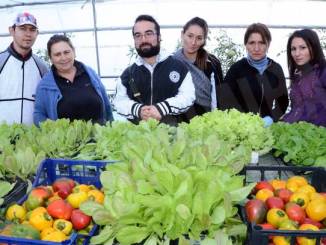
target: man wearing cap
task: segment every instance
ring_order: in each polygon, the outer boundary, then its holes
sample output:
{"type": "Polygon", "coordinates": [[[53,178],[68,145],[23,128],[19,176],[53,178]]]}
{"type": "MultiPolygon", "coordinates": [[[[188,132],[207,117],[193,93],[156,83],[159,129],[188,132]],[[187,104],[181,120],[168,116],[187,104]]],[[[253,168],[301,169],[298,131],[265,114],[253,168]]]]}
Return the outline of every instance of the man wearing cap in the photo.
{"type": "Polygon", "coordinates": [[[7,49],[0,53],[0,123],[5,122],[9,124],[16,123],[22,123],[30,125],[34,122],[33,121],[34,97],[37,85],[43,75],[47,72],[48,68],[46,64],[42,60],[32,53],[32,47],[38,35],[38,29],[37,22],[34,16],[26,12],[18,14],[12,26],[9,27],[9,31],[14,40],[7,49]]]}

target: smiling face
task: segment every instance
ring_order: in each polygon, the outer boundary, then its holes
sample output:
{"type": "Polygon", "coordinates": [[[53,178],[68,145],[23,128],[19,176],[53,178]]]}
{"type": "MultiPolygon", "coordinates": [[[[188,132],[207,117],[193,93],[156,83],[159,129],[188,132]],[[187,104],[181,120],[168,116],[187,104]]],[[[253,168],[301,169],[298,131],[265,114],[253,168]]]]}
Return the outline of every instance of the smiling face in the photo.
{"type": "Polygon", "coordinates": [[[50,58],[52,63],[56,68],[59,74],[60,73],[66,73],[72,70],[73,68],[74,63],[75,55],[74,49],[66,42],[62,41],[55,43],[51,46],[51,53],[50,58]]]}
{"type": "Polygon", "coordinates": [[[252,59],[255,60],[259,60],[263,59],[266,55],[268,50],[269,44],[265,43],[260,33],[252,33],[249,37],[247,43],[245,44],[247,52],[252,59]]]}
{"type": "Polygon", "coordinates": [[[188,57],[195,54],[196,55],[198,51],[205,43],[205,35],[204,31],[200,26],[196,25],[192,25],[184,32],[183,31],[181,35],[183,46],[183,50],[184,54],[188,57]]]}
{"type": "Polygon", "coordinates": [[[291,43],[291,55],[293,59],[296,64],[297,65],[302,66],[300,65],[304,65],[307,63],[311,60],[311,56],[309,48],[305,41],[302,38],[298,37],[294,37],[291,43]]]}
{"type": "Polygon", "coordinates": [[[13,38],[13,43],[15,50],[19,53],[23,55],[27,54],[31,49],[37,37],[38,33],[38,29],[35,27],[31,25],[23,25],[19,26],[11,27],[9,29],[10,33],[13,38]]]}

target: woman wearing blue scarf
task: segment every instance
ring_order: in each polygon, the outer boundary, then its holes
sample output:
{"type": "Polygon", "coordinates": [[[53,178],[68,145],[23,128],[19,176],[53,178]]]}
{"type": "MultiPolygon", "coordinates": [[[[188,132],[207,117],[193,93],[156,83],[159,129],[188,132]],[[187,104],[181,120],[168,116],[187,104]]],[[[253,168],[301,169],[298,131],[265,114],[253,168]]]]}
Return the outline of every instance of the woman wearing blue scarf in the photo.
{"type": "Polygon", "coordinates": [[[288,94],[284,74],[280,65],[271,59],[267,57],[267,53],[271,40],[271,35],[266,25],[259,23],[254,23],[247,28],[244,38],[244,42],[248,56],[234,63],[228,71],[222,84],[218,98],[221,109],[226,109],[235,108],[242,112],[250,112],[258,114],[264,119],[265,125],[269,125],[274,121],[278,121],[285,112],[288,105],[288,94]]]}

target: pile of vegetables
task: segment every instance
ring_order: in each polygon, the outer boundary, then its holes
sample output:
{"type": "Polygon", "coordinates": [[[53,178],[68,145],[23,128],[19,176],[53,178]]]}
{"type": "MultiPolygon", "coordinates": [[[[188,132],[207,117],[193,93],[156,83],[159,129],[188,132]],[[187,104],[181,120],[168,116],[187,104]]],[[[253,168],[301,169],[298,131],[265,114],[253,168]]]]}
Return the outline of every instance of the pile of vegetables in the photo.
{"type": "MultiPolygon", "coordinates": [[[[258,182],[253,190],[252,194],[254,198],[245,203],[245,210],[247,221],[257,224],[263,228],[261,229],[276,230],[307,230],[318,231],[325,228],[326,222],[326,193],[317,193],[314,187],[302,176],[293,176],[286,180],[275,179],[268,181],[262,181],[258,182]]],[[[276,245],[290,244],[291,237],[274,234],[268,238],[276,245]]],[[[298,245],[315,244],[316,242],[316,238],[298,237],[296,239],[298,245]]],[[[322,244],[326,244],[326,238],[322,240],[322,244]]]]}
{"type": "Polygon", "coordinates": [[[195,138],[206,138],[213,134],[218,136],[219,139],[228,142],[233,147],[241,145],[247,147],[252,151],[256,151],[261,155],[270,151],[274,142],[272,134],[269,128],[265,128],[263,121],[259,116],[251,113],[242,113],[234,109],[226,111],[216,110],[212,112],[193,118],[189,124],[185,123],[179,126],[186,130],[186,132],[195,138]]]}
{"type": "Polygon", "coordinates": [[[277,157],[282,157],[286,163],[290,163],[294,165],[303,166],[319,166],[326,167],[326,128],[321,126],[316,126],[312,124],[305,122],[301,122],[290,124],[282,122],[272,124],[271,128],[274,138],[277,139],[274,144],[273,147],[275,151],[274,154],[277,157]]]}
{"type": "Polygon", "coordinates": [[[21,140],[31,129],[25,125],[19,124],[14,124],[10,126],[5,124],[1,124],[0,127],[0,179],[7,180],[10,182],[15,182],[16,178],[20,178],[24,180],[31,176],[35,171],[39,163],[46,156],[43,152],[38,149],[34,150],[32,144],[24,144],[21,140]]]}
{"type": "MultiPolygon", "coordinates": [[[[146,244],[162,244],[175,239],[183,239],[186,234],[193,239],[199,239],[200,235],[205,233],[207,237],[205,241],[211,244],[222,242],[221,244],[241,244],[246,232],[246,228],[237,215],[235,204],[244,199],[249,193],[253,186],[243,187],[243,177],[236,175],[249,160],[251,150],[241,145],[232,147],[227,142],[220,140],[216,134],[205,138],[194,138],[181,127],[173,128],[158,123],[153,120],[141,123],[134,131],[129,131],[122,135],[124,143],[120,145],[119,163],[108,165],[106,170],[100,175],[106,198],[103,205],[82,204],[81,208],[86,214],[91,215],[96,223],[104,226],[99,235],[92,238],[92,244],[113,244],[116,239],[121,244],[129,244],[138,243],[144,240],[146,244]]],[[[110,132],[115,130],[113,124],[110,132]]]]}
{"type": "Polygon", "coordinates": [[[30,179],[32,179],[40,162],[47,157],[50,158],[73,158],[78,155],[82,147],[93,140],[93,133],[94,127],[90,122],[76,121],[71,122],[65,119],[54,121],[47,121],[41,124],[40,128],[33,126],[28,126],[21,124],[14,124],[10,125],[4,124],[0,124],[0,206],[3,201],[3,197],[11,191],[17,181],[27,181],[31,184],[30,179]]]}
{"type": "MultiPolygon", "coordinates": [[[[193,119],[189,124],[183,124],[176,128],[151,120],[135,125],[128,122],[114,122],[105,126],[95,125],[79,121],[70,122],[64,119],[42,123],[40,128],[31,127],[17,131],[19,135],[10,138],[14,140],[0,140],[0,144],[13,150],[15,155],[19,148],[23,152],[10,163],[14,166],[22,164],[23,155],[33,167],[24,168],[25,177],[36,171],[35,160],[44,157],[101,160],[118,160],[120,163],[109,165],[100,177],[105,191],[105,203],[84,202],[80,208],[85,214],[93,217],[94,221],[103,226],[100,234],[92,239],[93,244],[112,244],[116,241],[122,244],[129,244],[145,241],[145,244],[165,244],[171,240],[178,239],[182,243],[187,238],[198,240],[204,234],[206,244],[241,244],[246,234],[246,229],[237,214],[236,204],[248,195],[252,186],[243,187],[243,177],[237,175],[249,161],[253,150],[262,154],[270,150],[273,142],[273,138],[269,129],[264,127],[261,118],[252,114],[243,114],[235,110],[228,111],[215,111],[193,119]]],[[[10,154],[3,151],[0,154],[0,166],[10,158],[10,154]]],[[[20,169],[17,173],[23,175],[20,169]]]]}
{"type": "Polygon", "coordinates": [[[38,186],[31,191],[26,200],[22,205],[16,204],[11,205],[6,211],[6,223],[5,227],[1,230],[0,235],[56,242],[61,242],[68,239],[72,232],[77,231],[83,234],[88,234],[93,225],[91,217],[82,212],[79,208],[82,203],[88,201],[91,203],[103,204],[104,198],[104,194],[94,186],[79,184],[68,178],[59,178],[50,186],[38,186]]]}
{"type": "Polygon", "coordinates": [[[14,124],[10,126],[5,124],[0,124],[0,179],[5,179],[10,181],[18,177],[25,180],[34,175],[39,164],[44,158],[66,158],[71,159],[78,155],[81,148],[86,144],[93,140],[93,132],[94,128],[91,122],[78,121],[78,120],[71,122],[66,119],[61,119],[56,121],[47,121],[41,124],[40,129],[33,125],[28,127],[28,126],[20,124],[14,124]]]}
{"type": "Polygon", "coordinates": [[[35,155],[29,146],[17,147],[15,145],[19,140],[29,129],[26,125],[18,124],[6,125],[8,124],[0,124],[0,205],[4,204],[4,197],[12,191],[16,184],[22,182],[18,178],[25,180],[33,173],[34,173],[36,168],[39,163],[45,156],[41,153],[35,155]]]}
{"type": "MultiPolygon", "coordinates": [[[[72,122],[66,119],[61,119],[54,121],[46,121],[41,124],[40,128],[18,124],[8,125],[4,124],[0,124],[0,179],[5,176],[13,179],[17,177],[26,180],[34,174],[40,161],[45,158],[60,158],[94,160],[121,160],[122,147],[130,137],[134,131],[150,132],[152,127],[157,127],[153,124],[136,125],[126,122],[114,122],[105,126],[93,125],[89,122],[80,121],[76,120],[72,122]]],[[[257,151],[261,153],[269,151],[273,142],[273,138],[268,128],[263,128],[263,123],[260,117],[252,114],[247,114],[241,113],[235,110],[225,111],[216,111],[210,113],[206,113],[203,117],[196,117],[188,124],[182,124],[179,128],[183,128],[186,134],[191,136],[194,141],[209,138],[211,134],[218,136],[218,139],[228,143],[231,149],[241,146],[251,151],[257,151]]],[[[165,125],[166,129],[173,135],[174,128],[165,125]]],[[[228,151],[222,153],[228,156],[228,151]]]]}

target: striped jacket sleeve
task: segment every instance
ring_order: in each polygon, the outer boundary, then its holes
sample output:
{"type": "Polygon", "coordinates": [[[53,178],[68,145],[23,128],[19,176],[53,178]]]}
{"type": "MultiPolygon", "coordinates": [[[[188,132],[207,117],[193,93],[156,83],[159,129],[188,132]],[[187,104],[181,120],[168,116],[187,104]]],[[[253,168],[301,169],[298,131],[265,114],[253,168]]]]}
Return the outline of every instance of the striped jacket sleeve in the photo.
{"type": "Polygon", "coordinates": [[[144,105],[129,98],[126,87],[122,84],[121,78],[119,78],[117,83],[116,94],[115,99],[114,97],[113,103],[114,107],[119,114],[129,119],[133,119],[141,117],[140,116],[140,108],[144,105]]]}
{"type": "Polygon", "coordinates": [[[188,72],[183,81],[176,96],[168,98],[162,102],[158,103],[155,105],[161,114],[162,116],[169,115],[177,115],[182,113],[188,110],[193,104],[195,100],[195,90],[194,86],[190,72],[188,72]]]}

